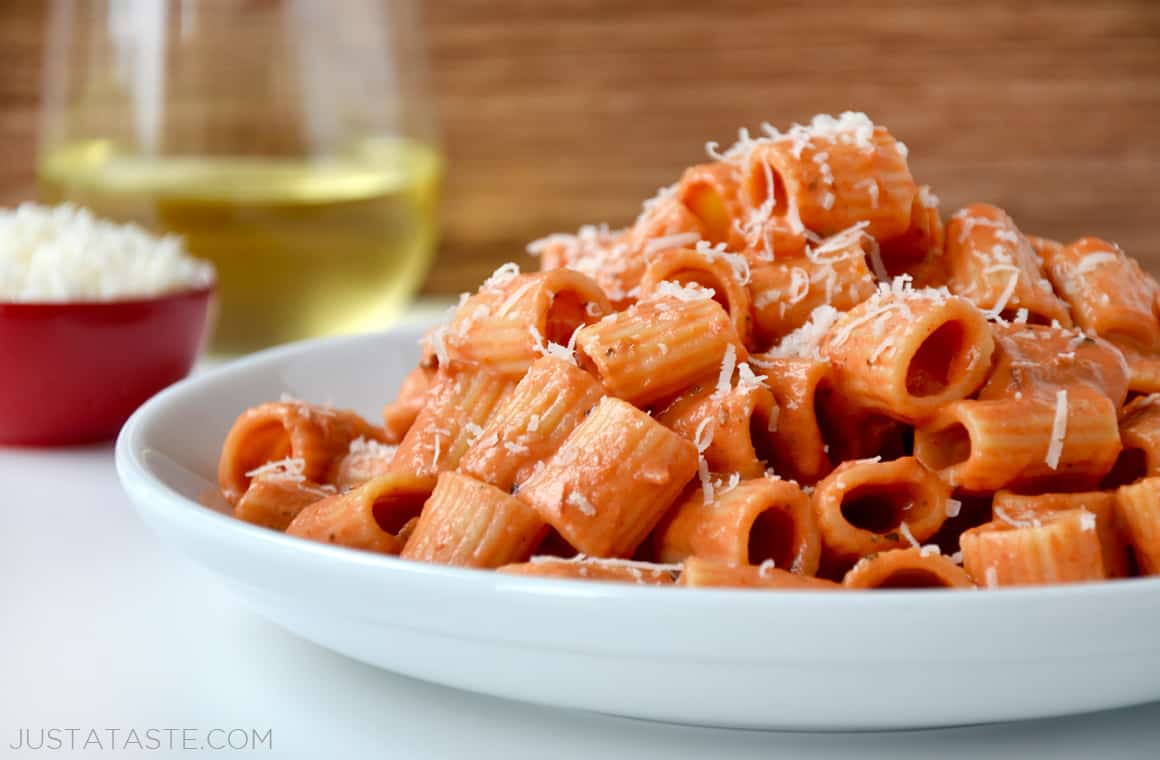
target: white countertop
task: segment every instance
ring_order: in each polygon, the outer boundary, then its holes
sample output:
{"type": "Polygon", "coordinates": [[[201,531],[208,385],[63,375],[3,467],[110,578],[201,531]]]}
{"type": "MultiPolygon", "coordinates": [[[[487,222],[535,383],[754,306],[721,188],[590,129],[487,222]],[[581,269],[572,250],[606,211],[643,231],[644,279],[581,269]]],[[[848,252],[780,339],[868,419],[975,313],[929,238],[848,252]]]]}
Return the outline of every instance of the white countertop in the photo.
{"type": "MultiPolygon", "coordinates": [[[[525,705],[451,690],[387,673],[331,653],[282,631],[245,608],[216,578],[161,545],[136,516],[115,478],[111,444],[75,450],[0,449],[0,757],[187,757],[198,752],[180,750],[182,741],[205,742],[210,730],[240,728],[270,735],[273,747],[245,753],[263,757],[514,758],[847,758],[1156,758],[1160,741],[1160,703],[1119,711],[1046,721],[900,733],[822,735],[728,731],[664,725],[525,705]],[[41,729],[81,729],[71,736],[77,751],[13,751],[25,728],[36,743],[41,729]],[[130,728],[143,740],[150,728],[164,749],[173,741],[178,750],[149,752],[113,751],[107,745],[124,741],[130,728]],[[90,729],[96,729],[105,749],[80,749],[90,729]],[[179,728],[191,729],[186,735],[164,732],[179,728]]],[[[56,734],[68,748],[69,734],[56,734]]],[[[208,740],[221,745],[222,733],[208,740]]]]}

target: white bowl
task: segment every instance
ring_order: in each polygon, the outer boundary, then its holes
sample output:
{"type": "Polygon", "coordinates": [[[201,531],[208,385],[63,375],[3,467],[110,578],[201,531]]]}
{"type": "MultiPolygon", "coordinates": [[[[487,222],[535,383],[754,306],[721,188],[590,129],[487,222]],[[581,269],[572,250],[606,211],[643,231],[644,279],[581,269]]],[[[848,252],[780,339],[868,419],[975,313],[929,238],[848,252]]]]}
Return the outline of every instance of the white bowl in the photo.
{"type": "Polygon", "coordinates": [[[694,590],[527,578],[422,564],[300,540],[234,520],[222,506],[212,507],[219,447],[234,417],[246,407],[288,393],[311,401],[329,401],[375,418],[418,357],[418,328],[305,343],[272,350],[188,379],[154,397],[130,419],[118,440],[116,458],[121,481],[142,517],[171,545],[217,573],[260,614],[322,646],[377,666],[438,683],[525,701],[670,722],[719,726],[812,730],[913,728],[1046,717],[1160,700],[1160,580],[1140,579],[1093,584],[980,592],[910,591],[835,593],[694,590]]]}

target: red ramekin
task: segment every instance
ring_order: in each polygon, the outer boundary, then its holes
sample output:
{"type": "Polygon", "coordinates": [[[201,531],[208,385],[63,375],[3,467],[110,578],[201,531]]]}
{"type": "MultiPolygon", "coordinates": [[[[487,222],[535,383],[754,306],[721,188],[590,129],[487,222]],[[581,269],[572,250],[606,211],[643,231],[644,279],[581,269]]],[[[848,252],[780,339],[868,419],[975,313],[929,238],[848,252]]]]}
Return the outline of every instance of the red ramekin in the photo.
{"type": "Polygon", "coordinates": [[[0,303],[0,445],[66,445],[111,440],[131,413],[153,394],[187,375],[203,345],[213,286],[153,298],[97,302],[33,303],[0,303]]]}

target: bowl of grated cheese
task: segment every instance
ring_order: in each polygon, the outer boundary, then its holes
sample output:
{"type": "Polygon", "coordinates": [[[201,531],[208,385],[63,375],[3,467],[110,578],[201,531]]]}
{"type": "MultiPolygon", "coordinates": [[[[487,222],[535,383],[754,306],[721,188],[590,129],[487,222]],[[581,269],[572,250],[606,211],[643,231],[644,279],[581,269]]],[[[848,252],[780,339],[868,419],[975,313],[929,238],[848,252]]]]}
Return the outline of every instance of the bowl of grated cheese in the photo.
{"type": "Polygon", "coordinates": [[[112,439],[130,414],[153,394],[188,374],[203,345],[215,282],[213,266],[188,256],[179,238],[153,236],[137,226],[100,220],[84,209],[69,205],[54,207],[25,204],[13,210],[0,210],[0,445],[68,445],[112,439]]]}

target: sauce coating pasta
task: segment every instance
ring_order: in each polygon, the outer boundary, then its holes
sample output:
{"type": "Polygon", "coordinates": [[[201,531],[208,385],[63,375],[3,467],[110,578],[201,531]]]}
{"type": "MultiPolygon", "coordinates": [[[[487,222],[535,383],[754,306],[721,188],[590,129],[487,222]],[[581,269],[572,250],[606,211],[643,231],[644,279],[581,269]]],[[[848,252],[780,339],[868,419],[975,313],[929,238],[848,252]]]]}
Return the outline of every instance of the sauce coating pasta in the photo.
{"type": "Polygon", "coordinates": [[[525,273],[506,263],[424,338],[421,360],[383,410],[381,426],[351,412],[289,399],[244,409],[222,446],[219,484],[239,520],[359,551],[524,576],[665,586],[799,592],[977,588],[1094,581],[1160,571],[1160,286],[1120,247],[1092,236],[1068,243],[1028,234],[1002,208],[978,202],[944,217],[935,194],[911,175],[906,146],[863,114],[849,112],[753,136],[747,131],[727,150],[708,144],[709,161],[694,165],[648,201],[629,228],[590,225],[529,244],[542,270],[525,273]]]}

